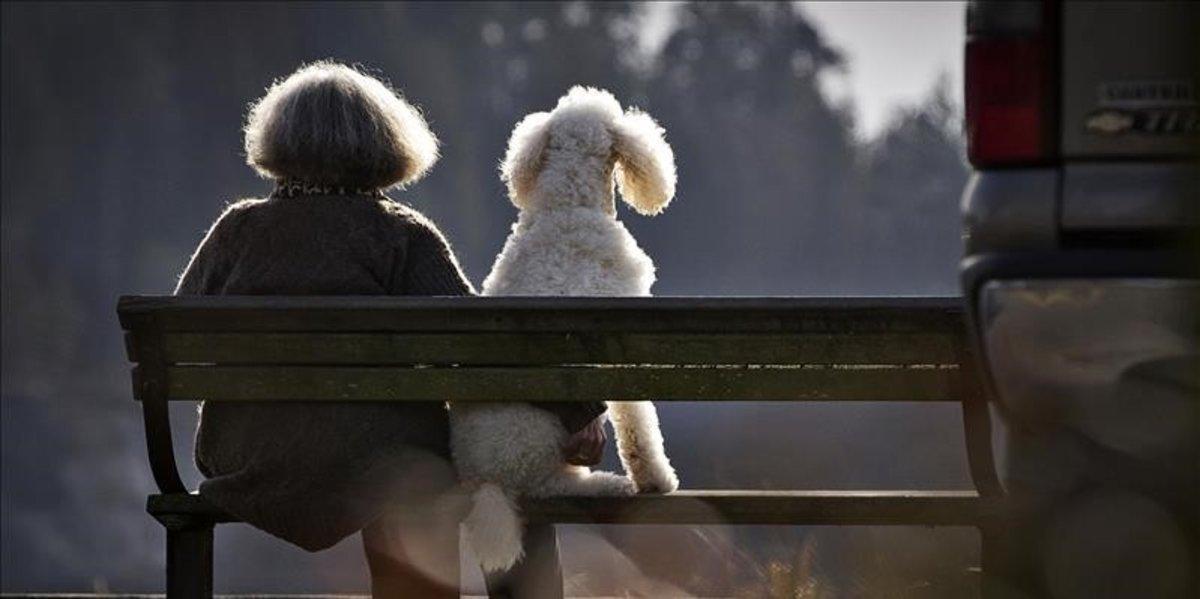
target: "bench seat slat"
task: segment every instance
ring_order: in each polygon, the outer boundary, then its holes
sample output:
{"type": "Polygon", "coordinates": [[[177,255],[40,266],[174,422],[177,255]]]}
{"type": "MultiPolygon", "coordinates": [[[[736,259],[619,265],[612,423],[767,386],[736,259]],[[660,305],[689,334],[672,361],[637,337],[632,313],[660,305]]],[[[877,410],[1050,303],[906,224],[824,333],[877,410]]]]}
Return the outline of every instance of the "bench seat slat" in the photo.
{"type": "Polygon", "coordinates": [[[174,333],[165,335],[163,345],[167,363],[364,365],[447,364],[480,365],[617,364],[956,364],[956,336],[945,334],[900,333],[835,334],[829,333],[779,334],[565,333],[260,333],[174,333]]]}
{"type": "MultiPolygon", "coordinates": [[[[523,514],[528,521],[577,524],[808,525],[907,525],[974,526],[1000,512],[1001,503],[980,497],[973,491],[678,491],[670,495],[650,495],[627,497],[563,497],[523,500],[523,514]]],[[[153,515],[180,514],[209,518],[216,522],[231,522],[237,520],[196,495],[151,495],[146,508],[153,515]]]]}
{"type": "Polygon", "coordinates": [[[625,368],[621,367],[537,368],[469,368],[299,367],[177,366],[168,368],[168,400],[263,401],[584,401],[607,400],[715,401],[753,400],[766,401],[804,400],[811,401],[957,401],[957,367],[916,368],[625,368]]]}
{"type": "Polygon", "coordinates": [[[682,491],[668,496],[652,495],[614,499],[599,497],[568,497],[537,499],[525,502],[524,514],[529,520],[560,523],[643,524],[833,525],[976,525],[993,510],[993,505],[973,492],[921,491],[871,491],[867,492],[825,491],[682,491]]]}

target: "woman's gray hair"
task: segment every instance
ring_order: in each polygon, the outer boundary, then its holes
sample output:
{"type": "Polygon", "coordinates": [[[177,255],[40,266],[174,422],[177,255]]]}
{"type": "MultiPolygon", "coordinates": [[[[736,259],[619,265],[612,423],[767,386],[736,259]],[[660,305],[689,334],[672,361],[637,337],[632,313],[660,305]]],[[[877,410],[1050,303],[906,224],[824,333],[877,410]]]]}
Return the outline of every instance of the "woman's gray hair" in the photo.
{"type": "Polygon", "coordinates": [[[295,180],[313,184],[357,188],[382,189],[415,182],[438,160],[438,142],[418,110],[380,80],[345,65],[329,61],[321,61],[303,66],[291,75],[274,83],[263,97],[251,105],[245,127],[244,146],[248,163],[262,176],[277,180],[295,180]]]}

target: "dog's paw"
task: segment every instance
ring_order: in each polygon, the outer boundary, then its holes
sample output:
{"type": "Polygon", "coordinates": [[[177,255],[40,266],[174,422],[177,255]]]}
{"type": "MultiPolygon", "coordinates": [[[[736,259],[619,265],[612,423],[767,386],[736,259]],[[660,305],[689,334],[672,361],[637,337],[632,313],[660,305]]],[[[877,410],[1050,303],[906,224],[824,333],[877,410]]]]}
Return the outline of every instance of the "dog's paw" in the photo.
{"type": "Polygon", "coordinates": [[[628,477],[622,476],[614,483],[613,489],[614,495],[621,496],[631,496],[638,493],[638,489],[634,481],[628,477]]]}
{"type": "Polygon", "coordinates": [[[679,481],[676,473],[670,464],[656,464],[635,476],[633,481],[638,494],[664,494],[676,491],[679,486],[679,481]]]}
{"type": "Polygon", "coordinates": [[[596,471],[589,474],[585,487],[578,489],[581,494],[599,496],[629,496],[637,493],[637,488],[635,482],[627,476],[605,471],[596,471]]]}

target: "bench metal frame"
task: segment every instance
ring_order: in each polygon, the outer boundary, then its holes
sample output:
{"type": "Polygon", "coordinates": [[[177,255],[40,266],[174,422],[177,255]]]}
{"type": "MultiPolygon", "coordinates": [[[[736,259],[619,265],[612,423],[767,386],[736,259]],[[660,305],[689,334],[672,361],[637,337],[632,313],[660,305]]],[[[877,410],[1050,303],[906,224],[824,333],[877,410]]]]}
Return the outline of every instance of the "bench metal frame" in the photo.
{"type": "Polygon", "coordinates": [[[678,401],[952,401],[962,405],[965,445],[974,491],[681,491],[670,495],[621,498],[568,497],[529,501],[524,507],[531,523],[891,525],[974,526],[981,532],[983,570],[989,572],[1003,523],[1003,493],[993,461],[989,411],[967,332],[960,298],[917,297],[807,298],[597,298],[237,297],[130,297],[120,298],[118,311],[133,369],[133,395],[142,403],[150,465],[160,493],[149,498],[148,511],[167,529],[167,593],[170,598],[212,597],[212,540],[214,524],[233,520],[186,489],[176,467],[168,411],[170,401],[417,401],[581,401],[607,399],[678,401]]]}

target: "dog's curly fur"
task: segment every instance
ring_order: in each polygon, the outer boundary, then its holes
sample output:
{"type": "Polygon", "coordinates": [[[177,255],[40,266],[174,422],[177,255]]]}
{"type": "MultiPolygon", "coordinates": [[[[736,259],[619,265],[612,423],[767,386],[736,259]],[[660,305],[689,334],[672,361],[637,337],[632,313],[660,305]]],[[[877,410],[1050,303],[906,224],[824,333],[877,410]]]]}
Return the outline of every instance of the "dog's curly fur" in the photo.
{"type": "MultiPolygon", "coordinates": [[[[661,129],[649,115],[633,110],[624,111],[610,92],[576,86],[561,98],[553,111],[530,114],[515,127],[500,171],[512,201],[521,212],[483,287],[484,295],[648,295],[655,278],[653,263],[615,216],[614,179],[624,201],[644,215],[660,213],[674,196],[676,178],[673,155],[661,129]]],[[[468,539],[486,571],[507,570],[521,558],[521,521],[513,500],[519,496],[582,495],[617,495],[674,492],[679,481],[665,454],[656,412],[651,402],[608,402],[621,459],[628,476],[567,465],[560,450],[568,435],[559,420],[545,411],[523,404],[451,404],[452,447],[461,478],[475,488],[472,511],[464,523],[468,539]]]]}

